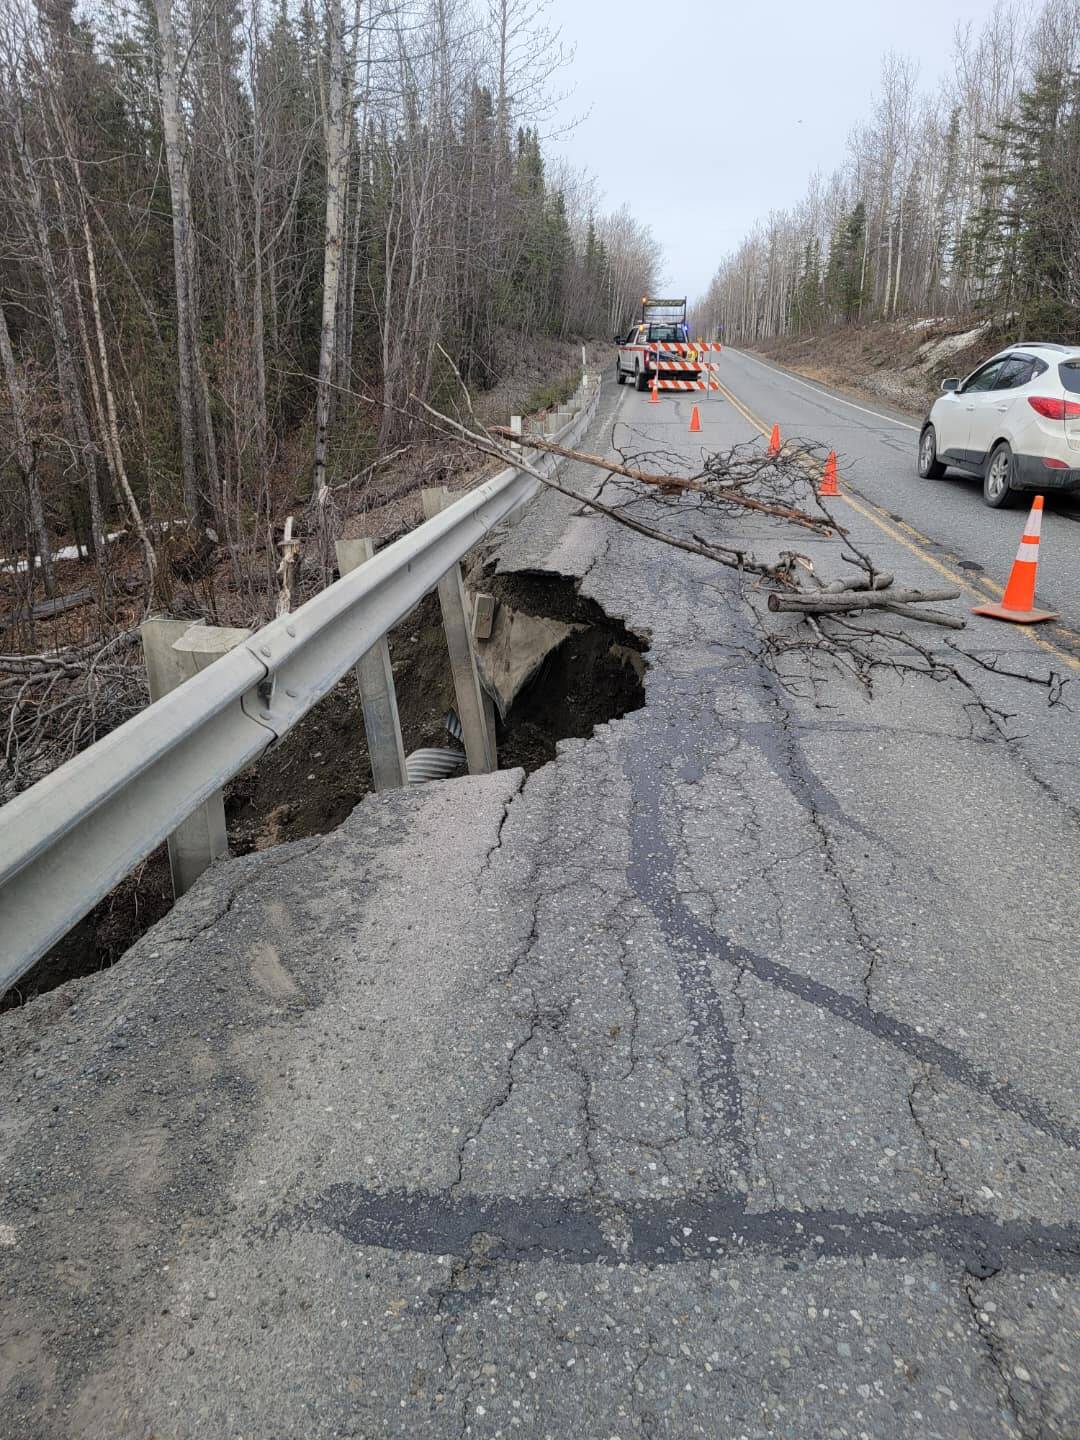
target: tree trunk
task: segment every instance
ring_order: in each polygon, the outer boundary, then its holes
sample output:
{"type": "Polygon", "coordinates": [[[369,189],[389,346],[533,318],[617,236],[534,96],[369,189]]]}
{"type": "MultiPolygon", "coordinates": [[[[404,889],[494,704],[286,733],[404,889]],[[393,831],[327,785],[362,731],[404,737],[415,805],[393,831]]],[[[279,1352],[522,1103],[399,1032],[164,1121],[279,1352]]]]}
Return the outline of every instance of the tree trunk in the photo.
{"type": "Polygon", "coordinates": [[[343,242],[344,189],[348,167],[348,110],[352,96],[346,96],[346,54],[343,30],[342,0],[329,0],[326,7],[329,47],[329,72],[324,130],[326,154],[326,194],[322,313],[319,370],[315,421],[313,495],[318,508],[320,528],[325,526],[327,506],[326,466],[343,242]]]}
{"type": "Polygon", "coordinates": [[[19,123],[13,127],[13,137],[27,189],[48,302],[54,349],[56,357],[62,410],[71,441],[78,454],[86,485],[90,510],[92,542],[102,577],[107,573],[108,559],[104,517],[93,442],[84,405],[64,310],[59,281],[49,241],[42,191],[28,148],[23,125],[19,123]]]}
{"type": "MultiPolygon", "coordinates": [[[[98,285],[95,249],[85,205],[81,205],[81,218],[88,271],[91,305],[94,321],[105,406],[106,437],[112,456],[112,470],[127,505],[133,525],[143,549],[148,597],[152,603],[156,592],[156,556],[139,507],[128,479],[120,438],[116,404],[111,379],[98,285]]],[[[76,184],[82,183],[77,163],[75,169],[76,184]]]]}
{"type": "Polygon", "coordinates": [[[158,89],[170,192],[177,326],[178,372],[183,496],[189,522],[203,532],[208,530],[211,510],[205,490],[200,481],[197,462],[198,428],[197,408],[202,404],[196,368],[190,228],[190,203],[186,173],[182,115],[179,88],[179,63],[171,0],[153,0],[160,45],[158,89]]]}
{"type": "Polygon", "coordinates": [[[891,308],[891,314],[895,316],[899,303],[905,235],[904,232],[904,201],[902,196],[900,201],[895,276],[891,308]]]}
{"type": "MultiPolygon", "coordinates": [[[[39,481],[37,476],[34,446],[29,437],[26,419],[25,396],[15,360],[3,307],[0,303],[0,358],[2,362],[8,391],[14,432],[16,457],[23,479],[27,494],[30,522],[41,564],[42,573],[46,595],[51,598],[55,595],[55,578],[52,559],[52,542],[46,523],[39,481]]],[[[31,577],[33,570],[33,556],[30,560],[31,577]]]]}

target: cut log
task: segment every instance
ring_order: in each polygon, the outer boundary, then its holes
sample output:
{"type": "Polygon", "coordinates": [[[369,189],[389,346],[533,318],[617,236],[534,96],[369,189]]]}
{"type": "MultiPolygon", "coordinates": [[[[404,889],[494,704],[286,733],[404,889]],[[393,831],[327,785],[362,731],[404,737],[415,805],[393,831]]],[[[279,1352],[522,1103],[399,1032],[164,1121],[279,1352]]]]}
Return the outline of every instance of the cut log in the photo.
{"type": "Polygon", "coordinates": [[[890,613],[927,623],[958,630],[966,628],[966,621],[961,618],[938,611],[914,606],[890,604],[884,608],[890,613]]]}
{"type": "Polygon", "coordinates": [[[959,598],[960,592],[958,588],[928,591],[910,590],[896,590],[861,592],[849,590],[841,593],[789,594],[771,593],[768,598],[768,608],[775,613],[787,611],[810,614],[841,613],[847,611],[869,609],[888,609],[894,606],[911,606],[926,602],[942,601],[959,598]]]}
{"type": "Polygon", "coordinates": [[[824,594],[839,594],[872,590],[876,591],[888,589],[894,582],[894,578],[891,574],[879,573],[874,575],[872,584],[869,579],[845,581],[835,580],[824,585],[822,589],[824,594]]]}

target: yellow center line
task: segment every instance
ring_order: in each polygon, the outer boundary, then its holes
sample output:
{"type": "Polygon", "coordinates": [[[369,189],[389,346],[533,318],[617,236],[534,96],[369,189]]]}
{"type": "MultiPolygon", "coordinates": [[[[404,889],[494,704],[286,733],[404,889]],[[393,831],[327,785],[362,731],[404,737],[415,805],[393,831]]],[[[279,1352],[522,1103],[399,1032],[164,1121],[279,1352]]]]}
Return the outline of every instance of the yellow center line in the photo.
{"type": "MultiPolygon", "coordinates": [[[[873,501],[857,490],[862,503],[847,492],[838,497],[893,540],[976,600],[1001,599],[1005,588],[988,578],[970,576],[963,571],[944,562],[924,548],[935,543],[905,521],[894,521],[873,501]]],[[[1080,671],[1080,658],[1059,646],[1028,626],[1016,626],[1027,638],[1070,668],[1080,671]]],[[[763,437],[769,436],[772,430],[726,386],[718,381],[720,393],[763,437]]],[[[1066,626],[1054,626],[1052,630],[1068,644],[1077,644],[1080,639],[1066,626]]],[[[849,491],[854,489],[849,480],[843,480],[849,491]]],[[[957,557],[949,555],[955,563],[957,557]]]]}

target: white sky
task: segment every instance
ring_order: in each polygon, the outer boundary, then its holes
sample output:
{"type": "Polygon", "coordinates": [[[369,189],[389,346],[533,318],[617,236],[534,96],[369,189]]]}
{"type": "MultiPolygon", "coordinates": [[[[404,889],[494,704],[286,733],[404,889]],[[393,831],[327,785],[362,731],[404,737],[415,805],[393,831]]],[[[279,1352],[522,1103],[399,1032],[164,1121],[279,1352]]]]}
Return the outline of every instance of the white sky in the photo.
{"type": "Polygon", "coordinates": [[[577,53],[560,80],[569,94],[560,109],[561,118],[586,117],[566,139],[548,141],[549,151],[593,172],[604,194],[603,209],[615,209],[625,201],[664,246],[664,290],[694,298],[705,290],[720,257],[739,243],[756,220],[799,201],[815,168],[827,174],[844,160],[848,132],[870,114],[882,56],[889,48],[917,59],[925,88],[947,74],[954,25],[971,21],[977,28],[993,8],[989,0],[712,0],[549,0],[548,20],[577,53]]]}

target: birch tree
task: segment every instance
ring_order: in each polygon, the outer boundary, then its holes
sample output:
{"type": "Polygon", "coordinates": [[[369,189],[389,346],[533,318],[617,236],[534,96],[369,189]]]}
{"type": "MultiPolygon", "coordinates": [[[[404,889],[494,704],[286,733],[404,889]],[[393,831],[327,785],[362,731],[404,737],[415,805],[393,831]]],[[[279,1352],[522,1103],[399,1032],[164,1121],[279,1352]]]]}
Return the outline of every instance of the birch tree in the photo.
{"type": "Polygon", "coordinates": [[[177,376],[183,491],[188,520],[201,531],[200,539],[212,538],[212,507],[199,467],[199,441],[201,428],[204,448],[213,445],[213,433],[198,360],[194,302],[194,245],[186,148],[180,93],[181,67],[172,0],[153,0],[159,42],[158,93],[170,193],[177,346],[177,376]]]}
{"type": "MultiPolygon", "coordinates": [[[[30,524],[47,594],[51,598],[56,592],[52,553],[52,541],[46,522],[36,463],[35,450],[27,422],[26,397],[12,347],[4,307],[0,302],[0,357],[8,394],[14,438],[14,450],[26,491],[30,524]]],[[[34,562],[32,552],[28,558],[32,570],[34,562]]]]}
{"type": "MultiPolygon", "coordinates": [[[[325,479],[335,360],[350,142],[352,66],[345,35],[342,0],[326,0],[325,13],[327,44],[326,74],[323,90],[323,132],[326,161],[326,188],[322,310],[315,420],[313,487],[322,529],[327,526],[329,490],[325,479]]],[[[353,38],[359,35],[360,0],[356,0],[353,38]]]]}

